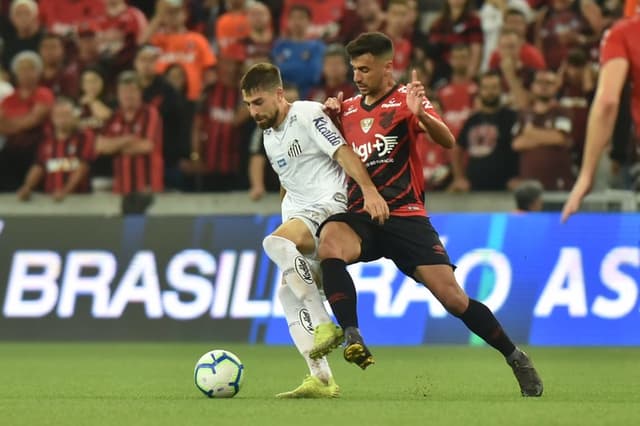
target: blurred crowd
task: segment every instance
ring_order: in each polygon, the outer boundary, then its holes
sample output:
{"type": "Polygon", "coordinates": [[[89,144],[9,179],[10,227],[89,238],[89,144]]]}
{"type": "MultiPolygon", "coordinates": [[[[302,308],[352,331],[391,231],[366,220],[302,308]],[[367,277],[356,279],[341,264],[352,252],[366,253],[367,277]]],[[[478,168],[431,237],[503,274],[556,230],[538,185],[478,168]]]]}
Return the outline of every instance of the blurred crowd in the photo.
{"type": "MultiPolygon", "coordinates": [[[[213,191],[246,190],[254,200],[279,186],[262,149],[261,136],[242,101],[238,86],[243,70],[257,62],[270,61],[281,68],[288,100],[307,99],[321,101],[342,91],[346,98],[356,94],[344,45],[363,31],[384,31],[395,43],[393,71],[397,80],[404,83],[413,68],[429,89],[429,96],[458,140],[458,147],[450,152],[425,139],[421,144],[424,177],[428,190],[470,191],[515,189],[522,181],[538,181],[545,191],[570,190],[581,160],[588,111],[597,80],[599,42],[604,31],[622,14],[622,0],[162,0],[154,1],[97,0],[0,0],[0,191],[13,192],[26,201],[34,191],[44,191],[60,202],[70,193],[113,191],[124,195],[170,191],[213,191]]],[[[632,151],[629,108],[622,108],[617,124],[611,173],[622,187],[631,183],[622,177],[633,165],[638,154],[632,151]]]]}

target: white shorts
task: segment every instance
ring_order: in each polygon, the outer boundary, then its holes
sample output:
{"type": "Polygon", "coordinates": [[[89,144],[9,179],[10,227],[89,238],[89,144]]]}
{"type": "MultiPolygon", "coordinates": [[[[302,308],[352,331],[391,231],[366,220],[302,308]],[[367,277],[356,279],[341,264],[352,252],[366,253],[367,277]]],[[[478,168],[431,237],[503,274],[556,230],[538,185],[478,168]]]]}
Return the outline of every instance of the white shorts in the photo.
{"type": "Polygon", "coordinates": [[[308,259],[315,259],[319,240],[316,234],[321,224],[329,217],[335,214],[346,212],[346,205],[343,203],[333,201],[315,205],[299,209],[291,208],[285,209],[283,205],[282,218],[283,223],[294,218],[301,220],[308,228],[314,238],[316,249],[313,254],[305,255],[308,259]]]}

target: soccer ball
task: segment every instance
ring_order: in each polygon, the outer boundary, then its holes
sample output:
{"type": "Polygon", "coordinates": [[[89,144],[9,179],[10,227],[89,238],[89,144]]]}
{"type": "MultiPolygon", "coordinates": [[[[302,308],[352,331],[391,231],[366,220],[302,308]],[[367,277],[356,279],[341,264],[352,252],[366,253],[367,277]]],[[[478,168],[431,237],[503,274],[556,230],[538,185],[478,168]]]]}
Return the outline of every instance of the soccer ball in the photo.
{"type": "Polygon", "coordinates": [[[203,393],[210,398],[230,398],[237,394],[240,389],[244,376],[244,367],[242,363],[236,355],[229,351],[223,350],[213,350],[203,355],[196,364],[194,371],[194,378],[196,387],[203,393]]]}

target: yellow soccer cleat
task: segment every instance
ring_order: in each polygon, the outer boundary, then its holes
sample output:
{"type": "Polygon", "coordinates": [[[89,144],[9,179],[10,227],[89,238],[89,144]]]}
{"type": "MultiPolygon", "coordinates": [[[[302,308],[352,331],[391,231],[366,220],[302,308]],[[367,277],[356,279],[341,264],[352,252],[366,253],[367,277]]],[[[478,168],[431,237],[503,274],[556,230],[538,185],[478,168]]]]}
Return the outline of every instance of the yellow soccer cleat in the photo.
{"type": "Polygon", "coordinates": [[[277,394],[275,398],[285,399],[308,398],[337,398],[340,394],[339,386],[335,382],[332,376],[327,384],[315,376],[307,376],[303,381],[301,385],[291,391],[277,394]]]}
{"type": "Polygon", "coordinates": [[[344,333],[341,327],[331,322],[322,324],[315,327],[314,332],[314,345],[309,354],[311,359],[319,359],[325,356],[344,342],[344,333]]]}

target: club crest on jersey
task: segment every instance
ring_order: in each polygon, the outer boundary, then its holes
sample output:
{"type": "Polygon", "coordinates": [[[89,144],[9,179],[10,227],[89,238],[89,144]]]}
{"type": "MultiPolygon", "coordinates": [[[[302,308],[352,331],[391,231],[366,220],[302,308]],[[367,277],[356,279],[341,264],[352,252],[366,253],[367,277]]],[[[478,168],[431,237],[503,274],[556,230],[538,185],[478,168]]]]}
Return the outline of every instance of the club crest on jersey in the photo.
{"type": "Polygon", "coordinates": [[[374,119],[372,118],[365,118],[360,121],[360,125],[363,132],[366,133],[370,130],[374,122],[374,119]]]}
{"type": "Polygon", "coordinates": [[[290,158],[296,157],[300,155],[302,152],[298,139],[294,139],[289,148],[287,153],[290,158]]]}

